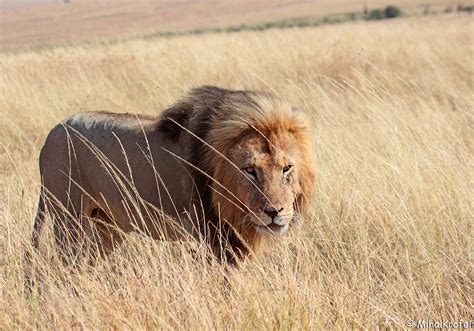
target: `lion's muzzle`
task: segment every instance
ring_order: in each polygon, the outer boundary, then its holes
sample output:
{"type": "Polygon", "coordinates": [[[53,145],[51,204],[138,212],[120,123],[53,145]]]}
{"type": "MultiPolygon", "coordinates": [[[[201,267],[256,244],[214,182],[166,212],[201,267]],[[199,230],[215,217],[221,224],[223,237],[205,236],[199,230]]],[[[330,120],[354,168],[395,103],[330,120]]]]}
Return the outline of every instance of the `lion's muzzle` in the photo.
{"type": "Polygon", "coordinates": [[[286,209],[282,207],[278,208],[278,209],[272,206],[264,208],[257,214],[252,217],[252,220],[255,224],[258,232],[262,234],[275,234],[279,235],[283,234],[288,230],[290,221],[293,215],[292,210],[286,209]]]}

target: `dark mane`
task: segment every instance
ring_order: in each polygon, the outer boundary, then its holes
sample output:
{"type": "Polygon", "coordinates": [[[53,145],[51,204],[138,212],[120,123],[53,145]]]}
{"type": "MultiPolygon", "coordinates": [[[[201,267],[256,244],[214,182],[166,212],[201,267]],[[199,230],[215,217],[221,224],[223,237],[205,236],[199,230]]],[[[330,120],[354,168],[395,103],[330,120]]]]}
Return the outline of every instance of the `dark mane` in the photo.
{"type": "Polygon", "coordinates": [[[256,92],[243,90],[237,91],[224,89],[212,86],[204,86],[194,89],[184,98],[163,112],[157,126],[158,131],[164,134],[166,138],[174,142],[184,144],[189,147],[189,162],[194,166],[189,166],[188,170],[193,174],[193,178],[198,191],[199,200],[194,202],[201,206],[208,223],[206,229],[202,229],[202,224],[197,225],[201,233],[207,233],[206,238],[220,260],[234,261],[234,254],[245,254],[248,250],[231,228],[226,224],[220,224],[217,214],[212,205],[212,194],[210,186],[211,180],[208,176],[212,176],[214,169],[211,168],[209,162],[204,161],[204,156],[208,154],[209,147],[199,139],[207,142],[208,133],[212,129],[213,121],[223,113],[222,105],[229,104],[237,107],[239,103],[249,106],[258,107],[257,103],[253,101],[252,97],[256,92]],[[221,250],[227,245],[233,248],[232,253],[228,249],[221,250]],[[206,172],[207,176],[201,172],[206,172]],[[196,170],[195,167],[202,171],[196,170]]]}
{"type": "MultiPolygon", "coordinates": [[[[172,141],[177,142],[184,131],[182,127],[190,129],[197,124],[205,126],[205,123],[210,121],[213,116],[218,116],[221,111],[221,107],[223,103],[242,104],[251,105],[257,108],[258,104],[251,98],[258,92],[238,90],[237,91],[224,89],[212,86],[203,86],[192,90],[189,94],[172,106],[164,111],[161,115],[157,127],[159,132],[164,133],[165,136],[172,141]],[[204,115],[198,118],[197,114],[204,115]],[[195,123],[190,123],[191,118],[195,123]]],[[[200,128],[200,131],[206,131],[206,128],[200,128]]],[[[205,137],[198,134],[199,137],[203,138],[205,137]]]]}

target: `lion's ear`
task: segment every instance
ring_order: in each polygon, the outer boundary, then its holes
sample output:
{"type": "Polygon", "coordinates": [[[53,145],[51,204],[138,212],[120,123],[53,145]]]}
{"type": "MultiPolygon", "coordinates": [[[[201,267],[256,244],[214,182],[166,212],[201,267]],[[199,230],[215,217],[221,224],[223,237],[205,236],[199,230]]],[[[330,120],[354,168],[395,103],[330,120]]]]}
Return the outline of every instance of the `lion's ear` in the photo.
{"type": "Polygon", "coordinates": [[[161,118],[158,123],[158,131],[162,133],[169,139],[176,142],[179,138],[181,133],[184,129],[182,128],[187,128],[192,109],[191,105],[184,102],[183,103],[179,103],[168,109],[161,115],[161,118]]]}

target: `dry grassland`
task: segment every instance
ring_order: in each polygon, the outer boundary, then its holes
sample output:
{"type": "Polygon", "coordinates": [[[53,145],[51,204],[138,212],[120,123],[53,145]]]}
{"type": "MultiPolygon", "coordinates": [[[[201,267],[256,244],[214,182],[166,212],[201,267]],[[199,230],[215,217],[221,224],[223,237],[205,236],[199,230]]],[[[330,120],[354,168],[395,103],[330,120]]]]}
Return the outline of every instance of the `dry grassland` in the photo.
{"type": "Polygon", "coordinates": [[[0,55],[0,329],[31,328],[51,329],[88,328],[285,329],[404,327],[406,319],[457,320],[473,319],[472,217],[473,91],[473,20],[467,16],[442,16],[379,22],[345,24],[315,28],[193,36],[148,40],[134,40],[112,45],[91,45],[57,48],[45,51],[0,55]],[[30,249],[29,240],[39,191],[38,154],[47,133],[60,120],[73,112],[101,109],[124,112],[159,113],[192,87],[208,83],[224,87],[272,90],[311,114],[314,121],[318,175],[318,186],[313,215],[271,246],[262,256],[230,275],[229,285],[224,285],[221,268],[194,260],[182,244],[169,244],[131,235],[120,251],[87,272],[73,272],[56,263],[50,233],[44,233],[40,254],[33,260],[39,277],[43,279],[43,295],[24,296],[22,254],[30,249]]]}

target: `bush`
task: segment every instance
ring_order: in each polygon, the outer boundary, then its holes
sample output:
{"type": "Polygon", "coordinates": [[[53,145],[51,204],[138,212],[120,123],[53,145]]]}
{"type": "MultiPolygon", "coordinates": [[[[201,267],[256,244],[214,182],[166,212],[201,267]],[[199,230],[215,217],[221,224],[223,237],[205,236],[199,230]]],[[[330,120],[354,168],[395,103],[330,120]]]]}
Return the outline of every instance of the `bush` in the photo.
{"type": "Polygon", "coordinates": [[[368,20],[379,20],[389,18],[393,18],[398,17],[402,15],[402,12],[399,7],[391,5],[390,5],[385,8],[386,9],[380,10],[382,9],[377,9],[371,10],[367,17],[368,20]]]}
{"type": "Polygon", "coordinates": [[[462,5],[464,4],[460,4],[457,6],[457,10],[460,12],[467,12],[471,14],[474,10],[474,6],[473,5],[467,6],[462,5]]]}
{"type": "Polygon", "coordinates": [[[351,12],[351,13],[346,14],[346,19],[353,21],[357,20],[359,19],[359,15],[355,12],[351,12]]]}
{"type": "Polygon", "coordinates": [[[371,20],[379,20],[385,18],[384,16],[384,12],[382,10],[378,9],[373,9],[375,10],[370,11],[368,19],[371,20]]]}
{"type": "Polygon", "coordinates": [[[401,16],[402,14],[401,10],[396,6],[394,6],[390,5],[385,8],[384,13],[386,18],[393,18],[401,16]]]}

